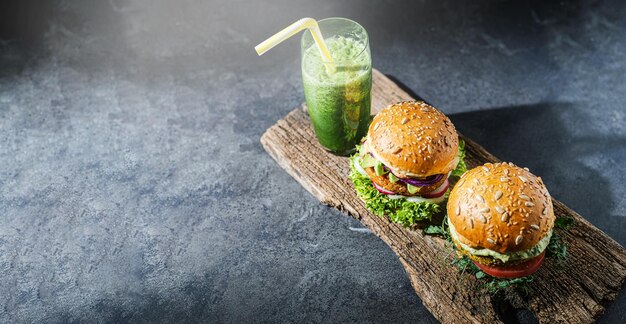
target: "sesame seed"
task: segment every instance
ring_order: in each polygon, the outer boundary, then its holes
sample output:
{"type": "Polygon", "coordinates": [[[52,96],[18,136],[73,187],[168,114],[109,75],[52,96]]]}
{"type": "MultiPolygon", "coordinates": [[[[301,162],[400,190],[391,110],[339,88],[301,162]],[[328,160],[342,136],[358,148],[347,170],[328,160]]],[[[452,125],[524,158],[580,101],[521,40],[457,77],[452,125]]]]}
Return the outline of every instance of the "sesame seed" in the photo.
{"type": "Polygon", "coordinates": [[[487,222],[487,220],[485,216],[481,214],[477,215],[479,216],[479,218],[482,222],[486,224],[487,222]]]}
{"type": "Polygon", "coordinates": [[[485,201],[483,197],[479,194],[476,194],[476,199],[482,203],[485,203],[485,201]]]}
{"type": "Polygon", "coordinates": [[[528,201],[524,203],[526,204],[525,205],[528,207],[533,207],[534,205],[535,204],[529,201],[528,201]]]}
{"type": "Polygon", "coordinates": [[[518,177],[521,181],[525,183],[528,182],[527,178],[523,177],[525,176],[518,175],[518,177]]]}
{"type": "Polygon", "coordinates": [[[459,206],[457,206],[456,213],[457,216],[459,216],[461,211],[461,207],[459,206]]]}
{"type": "Polygon", "coordinates": [[[529,198],[528,196],[524,194],[520,194],[519,197],[525,200],[530,200],[530,196],[529,198]]]}
{"type": "Polygon", "coordinates": [[[495,194],[495,200],[497,200],[501,198],[503,194],[502,191],[498,190],[495,194]]]}
{"type": "Polygon", "coordinates": [[[496,244],[496,243],[493,239],[489,238],[487,238],[487,241],[492,244],[496,244]]]}
{"type": "Polygon", "coordinates": [[[515,244],[518,245],[523,241],[523,237],[522,235],[518,235],[515,240],[515,244]]]}
{"type": "Polygon", "coordinates": [[[489,172],[490,171],[488,167],[484,166],[482,166],[482,168],[485,172],[489,172]]]}
{"type": "Polygon", "coordinates": [[[500,180],[502,182],[507,182],[508,180],[509,179],[505,177],[501,177],[500,180]]]}
{"type": "Polygon", "coordinates": [[[479,211],[482,213],[486,213],[490,212],[490,208],[486,207],[484,208],[483,208],[479,211]]]}
{"type": "Polygon", "coordinates": [[[504,211],[504,209],[500,206],[496,206],[495,208],[498,213],[503,213],[504,211]]]}
{"type": "Polygon", "coordinates": [[[503,213],[501,217],[501,221],[504,222],[506,222],[508,218],[508,214],[507,213],[503,213]]]}
{"type": "Polygon", "coordinates": [[[534,224],[531,224],[530,227],[536,230],[539,230],[540,229],[538,225],[534,224]]]}

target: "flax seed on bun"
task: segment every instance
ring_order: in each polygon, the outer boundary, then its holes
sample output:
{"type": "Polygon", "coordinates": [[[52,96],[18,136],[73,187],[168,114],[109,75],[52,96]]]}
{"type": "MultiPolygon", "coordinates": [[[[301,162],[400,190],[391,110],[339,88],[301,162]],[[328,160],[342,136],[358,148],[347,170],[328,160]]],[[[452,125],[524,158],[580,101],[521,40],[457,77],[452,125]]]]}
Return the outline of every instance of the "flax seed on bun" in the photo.
{"type": "Polygon", "coordinates": [[[488,163],[468,171],[461,177],[451,192],[447,203],[448,217],[457,235],[458,241],[474,249],[487,249],[500,253],[509,253],[529,250],[535,246],[544,238],[551,233],[555,218],[550,196],[540,177],[535,176],[527,170],[516,166],[511,163],[488,163]]]}
{"type": "Polygon", "coordinates": [[[454,126],[449,118],[435,108],[423,102],[401,102],[387,107],[379,112],[373,120],[369,128],[367,145],[373,156],[391,169],[396,176],[417,178],[440,174],[447,174],[456,167],[457,161],[456,157],[458,150],[458,136],[454,126]]]}

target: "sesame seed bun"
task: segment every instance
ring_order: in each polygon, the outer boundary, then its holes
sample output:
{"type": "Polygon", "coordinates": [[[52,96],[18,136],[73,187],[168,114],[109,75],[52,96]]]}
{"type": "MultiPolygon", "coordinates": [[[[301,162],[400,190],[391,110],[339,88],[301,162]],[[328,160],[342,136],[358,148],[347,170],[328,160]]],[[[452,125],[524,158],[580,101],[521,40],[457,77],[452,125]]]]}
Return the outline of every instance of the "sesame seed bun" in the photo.
{"type": "Polygon", "coordinates": [[[457,166],[456,156],[458,151],[458,135],[451,121],[442,113],[435,108],[423,102],[401,102],[387,107],[380,111],[374,118],[368,130],[368,151],[372,153],[376,159],[380,161],[392,170],[396,176],[417,178],[440,174],[447,174],[457,166]]]}
{"type": "Polygon", "coordinates": [[[468,246],[477,249],[484,248],[501,253],[524,251],[528,250],[538,244],[540,240],[550,234],[554,224],[555,217],[550,196],[540,177],[535,176],[527,170],[516,166],[511,163],[487,163],[465,173],[459,180],[451,192],[447,205],[449,221],[455,229],[459,241],[468,246]]]}

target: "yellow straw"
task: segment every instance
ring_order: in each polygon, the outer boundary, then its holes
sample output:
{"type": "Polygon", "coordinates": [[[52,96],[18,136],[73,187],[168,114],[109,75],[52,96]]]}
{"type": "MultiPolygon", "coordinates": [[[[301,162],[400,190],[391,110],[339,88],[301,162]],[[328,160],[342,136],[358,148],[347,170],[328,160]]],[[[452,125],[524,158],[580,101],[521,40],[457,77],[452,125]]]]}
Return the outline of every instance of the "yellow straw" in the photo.
{"type": "Polygon", "coordinates": [[[269,50],[302,30],[307,29],[310,31],[313,38],[322,57],[326,59],[324,63],[328,72],[331,73],[335,71],[332,57],[319,28],[319,26],[316,20],[311,18],[302,18],[267,39],[255,47],[255,49],[259,56],[263,54],[269,50]]]}

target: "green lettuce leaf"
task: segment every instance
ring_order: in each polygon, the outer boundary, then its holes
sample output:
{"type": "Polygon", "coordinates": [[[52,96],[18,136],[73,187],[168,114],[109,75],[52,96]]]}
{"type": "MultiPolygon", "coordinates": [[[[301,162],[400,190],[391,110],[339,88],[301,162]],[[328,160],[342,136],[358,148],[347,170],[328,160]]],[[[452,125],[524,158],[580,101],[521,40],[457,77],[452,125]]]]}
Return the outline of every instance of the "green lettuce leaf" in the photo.
{"type": "Polygon", "coordinates": [[[459,139],[459,148],[457,156],[459,157],[459,162],[456,168],[452,171],[451,176],[460,177],[466,172],[468,171],[467,166],[465,162],[465,158],[466,154],[465,149],[465,142],[461,139],[459,139]]]}

